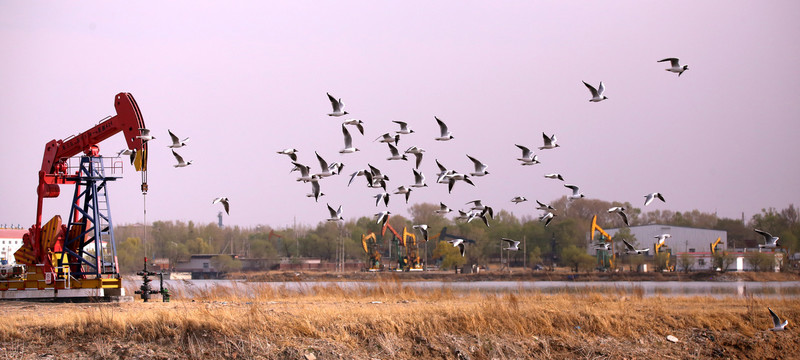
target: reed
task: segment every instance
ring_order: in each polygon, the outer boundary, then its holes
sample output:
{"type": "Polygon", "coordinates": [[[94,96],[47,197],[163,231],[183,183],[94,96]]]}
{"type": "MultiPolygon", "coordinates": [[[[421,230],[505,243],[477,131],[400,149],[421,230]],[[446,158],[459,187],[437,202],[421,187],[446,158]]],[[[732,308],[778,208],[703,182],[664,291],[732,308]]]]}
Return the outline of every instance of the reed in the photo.
{"type": "MultiPolygon", "coordinates": [[[[5,303],[1,305],[5,321],[0,322],[0,342],[15,355],[36,354],[36,346],[64,355],[73,351],[77,357],[113,358],[118,355],[173,358],[294,358],[312,352],[318,357],[373,358],[409,358],[416,357],[473,358],[604,357],[653,358],[660,354],[696,356],[718,349],[730,357],[747,357],[777,343],[781,336],[796,336],[791,329],[784,334],[764,333],[770,325],[767,305],[791,320],[800,317],[800,304],[792,299],[681,297],[646,297],[616,293],[599,293],[586,289],[573,293],[548,294],[520,289],[499,294],[455,293],[444,288],[422,291],[403,286],[402,282],[387,281],[371,286],[344,287],[340,285],[310,286],[299,291],[250,284],[239,287],[213,287],[189,290],[195,301],[182,301],[178,295],[171,303],[75,304],[47,304],[5,303]],[[673,346],[664,340],[667,335],[679,336],[683,344],[673,346]],[[82,347],[69,346],[77,339],[81,339],[82,347]],[[716,340],[709,343],[709,333],[716,340]]],[[[799,350],[797,342],[783,343],[783,350],[799,350]]]]}

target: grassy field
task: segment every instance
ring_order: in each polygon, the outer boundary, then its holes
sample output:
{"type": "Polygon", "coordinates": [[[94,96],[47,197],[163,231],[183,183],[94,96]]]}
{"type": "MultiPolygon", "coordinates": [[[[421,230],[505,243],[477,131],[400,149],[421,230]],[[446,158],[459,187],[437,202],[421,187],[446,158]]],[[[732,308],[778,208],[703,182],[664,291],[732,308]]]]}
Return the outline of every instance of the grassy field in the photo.
{"type": "Polygon", "coordinates": [[[17,359],[118,359],[139,358],[172,359],[311,359],[399,359],[422,358],[462,359],[578,358],[648,359],[666,358],[798,358],[800,347],[793,321],[800,316],[800,302],[790,299],[730,298],[644,297],[639,294],[598,294],[593,292],[549,295],[528,291],[517,291],[505,294],[454,293],[445,289],[417,291],[388,280],[370,288],[343,289],[333,285],[311,287],[299,293],[262,284],[248,284],[247,296],[244,289],[217,287],[193,292],[189,301],[158,302],[59,304],[18,302],[0,302],[3,320],[0,324],[0,358],[17,359]],[[763,331],[772,326],[767,306],[791,321],[788,330],[780,333],[763,331]],[[667,341],[668,334],[676,337],[678,342],[667,341]]]}

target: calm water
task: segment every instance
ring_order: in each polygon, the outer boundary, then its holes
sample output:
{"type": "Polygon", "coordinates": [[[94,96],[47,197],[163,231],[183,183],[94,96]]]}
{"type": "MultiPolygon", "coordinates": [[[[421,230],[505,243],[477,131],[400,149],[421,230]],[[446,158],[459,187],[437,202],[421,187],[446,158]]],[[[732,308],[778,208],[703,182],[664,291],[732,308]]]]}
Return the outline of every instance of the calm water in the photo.
{"type": "MultiPolygon", "coordinates": [[[[390,287],[400,286],[418,291],[427,291],[447,290],[457,293],[467,293],[471,292],[486,293],[535,292],[550,294],[595,292],[599,293],[632,294],[641,294],[645,296],[712,296],[716,297],[737,296],[800,298],[800,281],[778,282],[670,282],[591,282],[569,281],[487,281],[465,282],[426,281],[392,282],[333,281],[283,282],[257,282],[253,283],[234,280],[166,280],[165,285],[175,295],[184,298],[191,298],[206,291],[220,291],[246,296],[252,295],[267,286],[277,290],[312,293],[318,288],[337,287],[344,289],[370,288],[379,286],[390,287]]],[[[124,285],[130,295],[141,285],[141,281],[126,279],[124,285]]],[[[150,287],[157,289],[159,285],[155,280],[150,287]]]]}

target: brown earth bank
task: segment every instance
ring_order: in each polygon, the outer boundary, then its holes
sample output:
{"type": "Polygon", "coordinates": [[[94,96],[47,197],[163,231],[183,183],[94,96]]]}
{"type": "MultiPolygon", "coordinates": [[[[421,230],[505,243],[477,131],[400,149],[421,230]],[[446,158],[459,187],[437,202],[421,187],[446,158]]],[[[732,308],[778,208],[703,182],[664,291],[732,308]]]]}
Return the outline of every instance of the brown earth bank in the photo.
{"type": "Polygon", "coordinates": [[[565,270],[547,271],[525,271],[519,269],[511,272],[485,271],[479,273],[463,274],[452,271],[400,272],[328,272],[306,271],[283,271],[232,273],[228,275],[228,279],[244,279],[248,281],[259,282],[309,281],[365,281],[388,280],[411,281],[571,281],[800,281],[800,273],[792,272],[672,272],[586,272],[576,273],[565,270]]]}
{"type": "Polygon", "coordinates": [[[679,297],[650,297],[598,294],[545,295],[524,291],[508,294],[455,294],[445,289],[420,293],[399,284],[386,282],[382,286],[347,290],[334,286],[321,287],[307,295],[285,292],[266,286],[250,297],[212,291],[200,295],[196,301],[66,304],[0,302],[0,358],[11,359],[413,359],[530,359],[553,358],[606,359],[686,359],[709,358],[734,359],[790,359],[800,357],[800,343],[793,321],[800,316],[800,302],[790,299],[679,297]],[[764,331],[772,325],[767,306],[791,321],[785,332],[764,331]]]}

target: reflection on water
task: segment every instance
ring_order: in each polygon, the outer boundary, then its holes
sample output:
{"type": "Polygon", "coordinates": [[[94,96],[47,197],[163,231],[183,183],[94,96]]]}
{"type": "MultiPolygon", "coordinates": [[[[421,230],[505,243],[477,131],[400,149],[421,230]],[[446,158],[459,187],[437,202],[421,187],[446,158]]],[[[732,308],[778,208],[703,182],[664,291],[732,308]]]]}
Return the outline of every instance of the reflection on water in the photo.
{"type": "MultiPolygon", "coordinates": [[[[486,281],[464,282],[427,281],[391,282],[332,281],[284,282],[248,282],[233,280],[165,280],[165,285],[174,294],[183,298],[190,298],[208,291],[213,291],[218,294],[249,296],[269,290],[307,294],[313,294],[317,289],[336,288],[347,290],[367,289],[382,286],[401,287],[419,292],[429,290],[433,291],[446,290],[455,293],[467,293],[474,292],[485,293],[530,292],[548,294],[580,294],[591,293],[652,296],[711,296],[715,297],[742,296],[800,298],[800,281],[776,282],[591,282],[569,281],[486,281]]],[[[123,281],[127,292],[131,294],[141,285],[140,281],[127,279],[123,281]]],[[[158,288],[158,281],[151,283],[153,288],[158,288]]]]}

